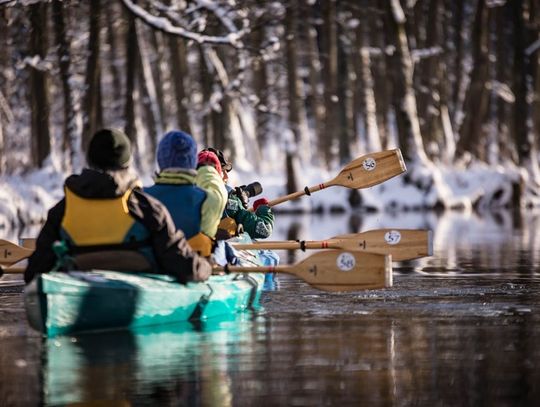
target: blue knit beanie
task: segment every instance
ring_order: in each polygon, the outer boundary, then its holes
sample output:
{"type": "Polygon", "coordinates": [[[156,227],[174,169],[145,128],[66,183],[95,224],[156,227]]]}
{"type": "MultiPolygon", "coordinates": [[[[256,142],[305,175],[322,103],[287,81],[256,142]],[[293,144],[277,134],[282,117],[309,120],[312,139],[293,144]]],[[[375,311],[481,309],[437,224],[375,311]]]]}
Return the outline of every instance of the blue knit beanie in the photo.
{"type": "Polygon", "coordinates": [[[175,168],[195,169],[197,161],[197,146],[195,141],[192,136],[184,132],[176,130],[174,130],[165,134],[158,146],[157,155],[157,159],[160,170],[176,167],[175,168]]]}

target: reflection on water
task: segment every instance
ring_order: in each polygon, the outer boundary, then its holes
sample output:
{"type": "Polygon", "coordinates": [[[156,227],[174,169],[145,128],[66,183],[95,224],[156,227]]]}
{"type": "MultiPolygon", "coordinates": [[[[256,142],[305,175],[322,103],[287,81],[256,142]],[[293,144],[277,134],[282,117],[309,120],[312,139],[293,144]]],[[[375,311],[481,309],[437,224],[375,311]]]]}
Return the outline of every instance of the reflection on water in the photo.
{"type": "MultiPolygon", "coordinates": [[[[278,289],[263,293],[264,312],[256,316],[244,315],[237,320],[206,323],[195,327],[189,324],[142,330],[64,337],[41,341],[24,323],[20,291],[0,289],[0,405],[56,405],[97,402],[119,405],[273,406],[278,405],[536,405],[539,397],[540,369],[540,290],[539,265],[540,249],[539,214],[525,213],[520,217],[504,213],[477,215],[453,213],[440,217],[430,214],[356,216],[351,223],[348,216],[294,217],[279,216],[274,238],[322,239],[345,233],[382,228],[428,228],[434,230],[434,257],[395,264],[394,287],[390,289],[341,294],[322,293],[288,276],[280,276],[278,289]]],[[[296,261],[306,254],[300,252],[291,254],[296,261]]],[[[285,264],[288,253],[284,252],[282,258],[285,264]]]]}
{"type": "Polygon", "coordinates": [[[58,337],[44,342],[45,361],[44,372],[44,392],[45,405],[63,405],[73,403],[106,402],[116,405],[146,404],[151,405],[177,405],[181,403],[189,405],[232,405],[231,383],[228,372],[235,359],[227,357],[238,352],[238,346],[250,346],[255,335],[249,315],[245,314],[234,319],[199,323],[195,326],[189,323],[148,328],[135,330],[81,335],[74,337],[58,337]]]}

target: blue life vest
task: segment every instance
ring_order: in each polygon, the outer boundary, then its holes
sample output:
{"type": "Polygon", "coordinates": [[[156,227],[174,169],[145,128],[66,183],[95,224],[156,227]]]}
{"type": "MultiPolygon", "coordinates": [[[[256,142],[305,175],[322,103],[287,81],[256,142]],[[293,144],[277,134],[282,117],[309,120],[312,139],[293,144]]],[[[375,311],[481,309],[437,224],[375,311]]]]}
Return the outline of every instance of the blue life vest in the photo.
{"type": "Polygon", "coordinates": [[[160,183],[144,189],[144,191],[160,201],[166,206],[174,221],[176,228],[183,231],[188,240],[198,234],[201,230],[202,207],[203,203],[206,198],[206,192],[198,186],[191,184],[168,184],[160,183]]]}

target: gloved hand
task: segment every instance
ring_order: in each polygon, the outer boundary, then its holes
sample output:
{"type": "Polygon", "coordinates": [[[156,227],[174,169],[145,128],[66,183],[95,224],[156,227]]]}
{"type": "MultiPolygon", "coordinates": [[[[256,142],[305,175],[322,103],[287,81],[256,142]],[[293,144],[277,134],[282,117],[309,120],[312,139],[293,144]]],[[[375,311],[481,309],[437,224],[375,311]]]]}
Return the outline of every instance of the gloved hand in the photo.
{"type": "Polygon", "coordinates": [[[247,209],[249,204],[249,198],[248,194],[244,190],[241,185],[240,187],[236,187],[233,191],[230,191],[235,194],[240,200],[241,201],[244,208],[245,209],[247,209]]]}
{"type": "Polygon", "coordinates": [[[220,176],[223,176],[223,172],[222,169],[221,164],[216,154],[210,151],[201,151],[198,155],[197,169],[198,168],[204,165],[208,165],[212,166],[216,169],[220,176]]]}
{"type": "Polygon", "coordinates": [[[264,205],[268,205],[269,201],[265,198],[261,198],[257,200],[256,200],[253,205],[254,211],[256,211],[258,207],[264,205]]]}

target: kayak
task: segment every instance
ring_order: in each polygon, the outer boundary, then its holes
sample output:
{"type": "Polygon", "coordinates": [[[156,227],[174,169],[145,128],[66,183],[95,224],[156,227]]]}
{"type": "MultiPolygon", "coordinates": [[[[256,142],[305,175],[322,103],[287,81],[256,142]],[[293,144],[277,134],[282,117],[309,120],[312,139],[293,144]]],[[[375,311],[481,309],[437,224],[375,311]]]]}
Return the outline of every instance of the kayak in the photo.
{"type": "MultiPolygon", "coordinates": [[[[166,275],[120,272],[105,270],[52,272],[43,274],[34,279],[25,289],[25,304],[27,316],[30,326],[48,336],[53,336],[87,331],[142,327],[186,321],[204,320],[257,308],[265,277],[264,273],[233,273],[226,275],[213,275],[207,281],[183,285],[176,282],[174,278],[166,275]]],[[[259,255],[257,251],[236,252],[240,265],[268,265],[269,257],[259,255]]],[[[237,240],[246,241],[249,237],[244,236],[237,240]]]]}

